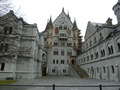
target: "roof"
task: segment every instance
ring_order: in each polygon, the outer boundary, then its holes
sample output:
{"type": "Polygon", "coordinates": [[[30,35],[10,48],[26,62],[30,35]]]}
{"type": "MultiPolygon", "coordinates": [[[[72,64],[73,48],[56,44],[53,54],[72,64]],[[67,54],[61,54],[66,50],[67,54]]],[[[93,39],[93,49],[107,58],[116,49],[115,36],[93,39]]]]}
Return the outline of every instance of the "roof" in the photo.
{"type": "Polygon", "coordinates": [[[67,16],[64,10],[64,8],[62,8],[62,11],[54,21],[53,24],[58,18],[59,16],[60,18],[61,14],[64,14],[68,19],[73,26],[72,20],[71,22],[69,14],[67,16]]]}
{"type": "Polygon", "coordinates": [[[102,26],[104,24],[102,23],[90,22],[91,24],[92,25],[96,27],[97,26],[102,26]]]}

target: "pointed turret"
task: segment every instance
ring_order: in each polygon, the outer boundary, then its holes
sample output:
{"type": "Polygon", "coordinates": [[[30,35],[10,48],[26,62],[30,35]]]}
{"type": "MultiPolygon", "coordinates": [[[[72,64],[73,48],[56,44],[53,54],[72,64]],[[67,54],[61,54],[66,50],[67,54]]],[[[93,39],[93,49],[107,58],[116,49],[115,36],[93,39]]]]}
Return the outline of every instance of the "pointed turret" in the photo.
{"type": "Polygon", "coordinates": [[[73,29],[78,29],[75,18],[73,24],[73,29]]]}
{"type": "Polygon", "coordinates": [[[51,17],[50,16],[50,20],[47,22],[46,29],[47,29],[51,27],[53,28],[53,25],[51,17]]]}
{"type": "Polygon", "coordinates": [[[62,9],[62,12],[64,12],[64,6],[62,9]]]}
{"type": "Polygon", "coordinates": [[[53,27],[53,25],[51,17],[50,16],[49,26],[52,27],[53,27]]]}
{"type": "Polygon", "coordinates": [[[48,25],[49,23],[48,21],[45,29],[48,29],[48,25]]]}
{"type": "Polygon", "coordinates": [[[71,19],[68,11],[67,17],[70,19],[71,19]]]}

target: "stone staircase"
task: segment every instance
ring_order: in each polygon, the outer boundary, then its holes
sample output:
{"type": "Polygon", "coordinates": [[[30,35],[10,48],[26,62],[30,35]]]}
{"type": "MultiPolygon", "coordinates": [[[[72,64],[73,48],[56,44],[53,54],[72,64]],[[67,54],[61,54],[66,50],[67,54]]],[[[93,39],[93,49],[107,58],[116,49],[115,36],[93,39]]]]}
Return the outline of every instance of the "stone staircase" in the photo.
{"type": "Polygon", "coordinates": [[[76,71],[79,76],[79,77],[84,78],[89,78],[89,75],[85,72],[86,71],[81,68],[79,67],[81,66],[70,64],[75,71],[76,71]]]}

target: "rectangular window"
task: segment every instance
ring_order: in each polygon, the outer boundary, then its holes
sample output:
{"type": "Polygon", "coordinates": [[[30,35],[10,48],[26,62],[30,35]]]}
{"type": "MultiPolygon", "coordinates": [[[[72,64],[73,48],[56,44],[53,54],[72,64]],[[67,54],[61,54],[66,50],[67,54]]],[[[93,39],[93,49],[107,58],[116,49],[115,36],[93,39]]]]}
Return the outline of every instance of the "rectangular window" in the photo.
{"type": "Polygon", "coordinates": [[[61,46],[65,46],[65,43],[61,43],[61,46]]]}
{"type": "Polygon", "coordinates": [[[63,69],[63,73],[66,73],[66,69],[63,69]]]}
{"type": "Polygon", "coordinates": [[[60,44],[58,42],[54,42],[54,46],[58,46],[60,44]]]}
{"type": "Polygon", "coordinates": [[[55,64],[55,60],[53,60],[53,64],[55,64]]]}
{"type": "Polygon", "coordinates": [[[58,55],[58,51],[54,51],[53,53],[54,55],[58,55]]]}
{"type": "Polygon", "coordinates": [[[69,60],[67,60],[67,64],[69,64],[69,60]]]}
{"type": "Polygon", "coordinates": [[[67,43],[68,48],[69,47],[73,45],[71,43],[67,43]]]}
{"type": "Polygon", "coordinates": [[[5,63],[1,63],[0,68],[1,66],[0,70],[3,71],[5,67],[5,63]]]}
{"type": "Polygon", "coordinates": [[[64,64],[66,62],[63,60],[61,60],[61,64],[64,64]]]}
{"type": "Polygon", "coordinates": [[[55,73],[55,69],[52,69],[52,73],[55,73]]]}
{"type": "Polygon", "coordinates": [[[58,60],[56,60],[56,64],[58,64],[58,60]]]}

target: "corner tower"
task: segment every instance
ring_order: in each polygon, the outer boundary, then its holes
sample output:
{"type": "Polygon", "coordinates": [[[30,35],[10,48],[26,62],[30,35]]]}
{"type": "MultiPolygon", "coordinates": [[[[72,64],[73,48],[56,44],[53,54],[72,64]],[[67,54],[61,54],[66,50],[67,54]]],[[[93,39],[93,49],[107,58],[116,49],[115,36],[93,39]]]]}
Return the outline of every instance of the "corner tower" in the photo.
{"type": "Polygon", "coordinates": [[[117,18],[118,23],[120,23],[120,0],[118,0],[118,2],[113,6],[113,10],[117,18]]]}

